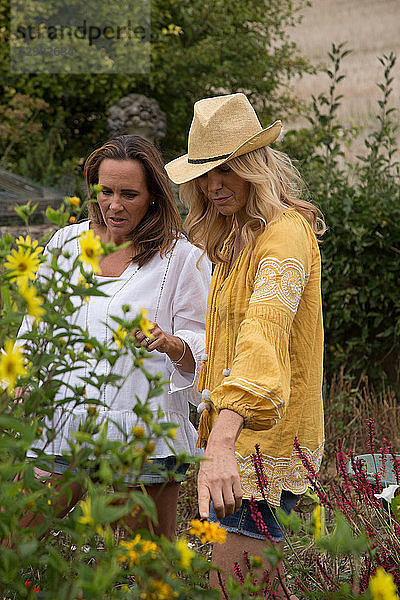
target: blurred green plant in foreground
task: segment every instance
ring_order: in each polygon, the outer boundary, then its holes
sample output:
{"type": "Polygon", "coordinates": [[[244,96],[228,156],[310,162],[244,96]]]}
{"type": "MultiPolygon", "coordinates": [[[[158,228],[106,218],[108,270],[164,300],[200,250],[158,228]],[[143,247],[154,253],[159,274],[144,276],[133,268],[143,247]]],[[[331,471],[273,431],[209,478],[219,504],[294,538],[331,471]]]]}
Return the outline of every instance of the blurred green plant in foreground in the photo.
{"type": "MultiPolygon", "coordinates": [[[[184,537],[172,542],[140,529],[135,536],[117,540],[114,524],[131,511],[140,511],[155,521],[156,515],[153,501],[138,488],[127,487],[123,479],[128,473],[134,485],[152,453],[156,439],[172,439],[175,434],[174,425],[163,422],[161,412],[156,422],[147,403],[136,400],[132,408],[138,424],[120,440],[107,440],[107,421],[100,418],[102,403],[100,391],[104,381],[113,386],[116,395],[126,378],[112,370],[119,356],[129,354],[133,369],[141,369],[149,382],[148,398],[159,395],[163,384],[158,374],[151,374],[145,369],[143,359],[150,357],[144,348],[136,346],[130,332],[149,326],[143,310],[134,320],[115,318],[112,330],[113,343],[106,345],[75,324],[73,316],[82,302],[88,302],[92,296],[105,294],[93,274],[100,256],[113,251],[113,246],[103,244],[89,231],[78,238],[81,251],[72,268],[79,274],[78,284],[72,283],[72,273],[63,270],[57,256],[64,250],[43,251],[45,240],[35,241],[28,235],[15,240],[7,235],[0,239],[1,277],[1,296],[0,415],[0,593],[2,598],[18,599],[35,597],[63,600],[110,598],[218,598],[218,591],[208,589],[204,582],[211,564],[190,548],[184,537]],[[45,454],[71,410],[80,405],[87,408],[87,416],[69,441],[69,450],[63,454],[70,466],[54,486],[50,479],[52,457],[45,454]],[[64,494],[70,503],[74,485],[86,489],[86,495],[63,519],[60,515],[59,497],[64,494]],[[86,365],[88,373],[75,387],[66,383],[65,373],[86,365]],[[17,332],[24,312],[32,325],[21,338],[17,339],[17,332]],[[110,366],[107,375],[99,376],[96,367],[101,360],[110,366]],[[32,526],[21,528],[18,523],[30,513],[32,526]],[[27,459],[27,452],[39,446],[32,457],[27,459]],[[129,586],[134,580],[137,584],[133,592],[129,586]],[[65,393],[56,395],[62,387],[65,393]]],[[[48,218],[59,227],[76,220],[83,209],[79,197],[66,198],[60,210],[48,209],[48,218]]],[[[16,209],[27,225],[33,209],[27,205],[16,209]]],[[[184,455],[177,457],[178,465],[189,459],[184,455]]]]}

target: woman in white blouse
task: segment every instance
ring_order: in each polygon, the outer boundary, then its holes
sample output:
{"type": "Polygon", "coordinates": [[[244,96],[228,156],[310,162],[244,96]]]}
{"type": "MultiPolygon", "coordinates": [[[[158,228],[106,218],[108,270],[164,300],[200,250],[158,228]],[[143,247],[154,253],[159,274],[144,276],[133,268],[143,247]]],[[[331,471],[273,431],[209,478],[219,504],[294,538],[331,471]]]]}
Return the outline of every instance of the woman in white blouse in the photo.
{"type": "MultiPolygon", "coordinates": [[[[205,258],[200,259],[202,252],[190,244],[180,233],[180,219],[160,153],[150,142],[137,136],[125,135],[109,141],[90,155],[85,166],[87,185],[101,184],[102,189],[97,198],[98,202],[90,205],[89,220],[60,229],[49,242],[47,249],[62,248],[70,257],[59,256],[63,269],[67,269],[81,252],[77,236],[91,228],[103,241],[120,245],[129,242],[127,246],[107,256],[100,262],[101,274],[95,275],[100,282],[109,282],[102,288],[107,297],[91,296],[88,303],[83,302],[73,321],[89,330],[89,334],[107,344],[112,342],[109,326],[116,326],[111,316],[134,319],[142,307],[148,310],[147,316],[153,323],[151,340],[141,330],[136,333],[137,340],[153,354],[146,362],[146,369],[152,373],[160,372],[170,386],[163,394],[149,399],[155,418],[160,407],[164,414],[163,421],[179,424],[175,439],[171,443],[175,451],[195,455],[197,434],[189,419],[189,402],[198,403],[194,387],[205,343],[205,320],[206,300],[211,274],[210,262],[205,258]],[[127,304],[130,308],[127,314],[122,311],[127,304]]],[[[132,409],[137,397],[144,402],[150,385],[140,369],[131,372],[131,358],[121,355],[112,371],[125,375],[126,380],[115,398],[115,388],[105,384],[101,391],[103,406],[99,408],[101,420],[108,419],[108,438],[122,440],[121,430],[129,432],[138,420],[132,409]]],[[[175,532],[178,491],[185,469],[178,469],[174,481],[167,481],[155,471],[145,474],[141,481],[156,504],[159,525],[154,527],[155,533],[172,538],[175,532]]],[[[44,451],[51,456],[55,480],[69,467],[61,453],[67,449],[70,435],[86,417],[87,409],[79,405],[64,422],[62,430],[44,451]]],[[[175,458],[165,441],[159,440],[151,458],[167,471],[173,470],[175,458]]],[[[81,384],[80,377],[89,374],[81,369],[70,372],[68,382],[72,386],[81,384]]],[[[134,522],[124,519],[130,528],[136,527],[134,522]]],[[[93,390],[87,389],[88,397],[93,397],[93,390]]],[[[73,273],[71,277],[77,279],[79,274],[73,273]]]]}

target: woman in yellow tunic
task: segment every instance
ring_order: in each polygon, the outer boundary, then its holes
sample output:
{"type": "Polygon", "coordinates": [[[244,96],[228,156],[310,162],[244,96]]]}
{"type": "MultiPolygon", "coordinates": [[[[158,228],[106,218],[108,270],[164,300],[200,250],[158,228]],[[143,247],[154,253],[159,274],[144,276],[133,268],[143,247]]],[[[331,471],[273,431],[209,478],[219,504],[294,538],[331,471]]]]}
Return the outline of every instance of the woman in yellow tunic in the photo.
{"type": "Polygon", "coordinates": [[[324,442],[322,390],[323,331],[320,287],[321,267],[317,237],[326,230],[323,218],[315,206],[301,199],[301,178],[286,155],[268,147],[280,135],[282,125],[279,120],[264,130],[245,95],[240,93],[201,100],[195,104],[188,144],[188,154],[169,163],[166,168],[171,180],[181,185],[180,193],[189,210],[185,225],[190,241],[202,248],[216,265],[208,300],[207,343],[199,385],[204,399],[198,437],[208,460],[201,463],[198,482],[199,511],[202,518],[219,519],[228,532],[227,544],[215,548],[213,559],[228,574],[232,574],[235,561],[243,564],[243,551],[260,556],[267,536],[278,542],[284,538],[272,508],[280,505],[288,513],[307,488],[307,473],[294,446],[295,439],[316,471],[320,465],[324,442]],[[260,489],[253,458],[257,444],[265,478],[264,491],[260,489]],[[255,499],[268,533],[252,519],[251,497],[255,499]]]}

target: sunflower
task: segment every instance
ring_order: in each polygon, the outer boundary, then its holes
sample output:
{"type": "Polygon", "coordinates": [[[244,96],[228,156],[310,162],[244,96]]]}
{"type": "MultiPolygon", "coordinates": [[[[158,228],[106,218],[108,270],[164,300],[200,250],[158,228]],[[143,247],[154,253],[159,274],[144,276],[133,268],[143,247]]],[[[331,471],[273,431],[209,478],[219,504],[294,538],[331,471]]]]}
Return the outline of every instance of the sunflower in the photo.
{"type": "Polygon", "coordinates": [[[33,251],[27,248],[25,250],[19,243],[18,250],[12,249],[10,254],[6,258],[7,262],[5,262],[4,266],[10,273],[10,281],[16,281],[19,286],[27,286],[29,280],[34,280],[40,261],[39,256],[38,258],[39,249],[33,249],[33,251]]]}
{"type": "Polygon", "coordinates": [[[1,384],[6,387],[10,395],[15,387],[16,381],[18,376],[26,375],[27,372],[24,366],[24,359],[21,347],[15,347],[15,343],[10,340],[5,341],[5,346],[0,356],[0,376],[1,384]]]}
{"type": "Polygon", "coordinates": [[[23,286],[20,290],[21,294],[26,302],[28,314],[34,318],[36,322],[40,321],[42,316],[46,313],[42,307],[43,300],[40,296],[36,296],[36,291],[34,287],[23,286]]]}
{"type": "Polygon", "coordinates": [[[15,240],[18,247],[22,247],[29,250],[32,254],[38,257],[41,252],[42,252],[44,248],[42,246],[38,246],[38,242],[37,240],[31,241],[31,239],[29,235],[27,235],[25,239],[21,236],[15,240]]]}
{"type": "Polygon", "coordinates": [[[82,233],[79,238],[81,253],[79,256],[79,260],[83,262],[92,267],[93,271],[101,274],[101,270],[99,266],[99,257],[103,254],[103,250],[101,245],[100,238],[94,234],[93,230],[89,230],[82,233]]]}
{"type": "Polygon", "coordinates": [[[195,556],[195,552],[189,548],[188,544],[184,538],[179,538],[175,543],[177,551],[178,550],[180,557],[180,566],[186,570],[190,569],[192,561],[195,556]]]}
{"type": "Polygon", "coordinates": [[[399,597],[396,592],[397,591],[392,575],[386,572],[382,567],[378,567],[374,576],[370,578],[369,583],[369,590],[373,599],[374,600],[399,600],[399,597]]]}

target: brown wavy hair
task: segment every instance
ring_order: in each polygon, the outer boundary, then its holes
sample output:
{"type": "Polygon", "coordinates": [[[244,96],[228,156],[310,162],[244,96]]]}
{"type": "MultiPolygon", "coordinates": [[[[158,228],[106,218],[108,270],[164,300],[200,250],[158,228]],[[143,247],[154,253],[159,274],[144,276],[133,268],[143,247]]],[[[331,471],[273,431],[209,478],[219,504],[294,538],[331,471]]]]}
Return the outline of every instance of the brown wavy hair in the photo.
{"type": "MultiPolygon", "coordinates": [[[[286,154],[268,147],[264,147],[237,157],[225,163],[238,175],[250,184],[250,189],[246,208],[247,220],[242,229],[241,233],[247,247],[253,249],[258,236],[288,208],[294,208],[307,219],[316,235],[320,236],[327,230],[323,215],[315,205],[301,198],[304,183],[298,171],[286,154]]],[[[184,222],[184,228],[191,242],[205,251],[212,262],[216,263],[226,261],[221,252],[221,246],[232,230],[234,217],[228,218],[220,214],[214,204],[207,200],[196,179],[180,185],[180,200],[190,209],[184,222]]]]}
{"type": "MultiPolygon", "coordinates": [[[[100,164],[104,159],[121,160],[138,160],[144,168],[147,187],[153,202],[150,206],[145,216],[132,232],[132,237],[137,253],[133,259],[140,267],[147,263],[157,253],[164,255],[173,249],[181,229],[181,220],[161,155],[155,146],[147,140],[139,136],[131,135],[122,135],[110,140],[90,154],[85,163],[84,170],[88,194],[90,195],[91,186],[98,183],[98,176],[100,164]]],[[[96,202],[89,202],[89,217],[98,225],[105,225],[99,206],[96,202]]]]}

